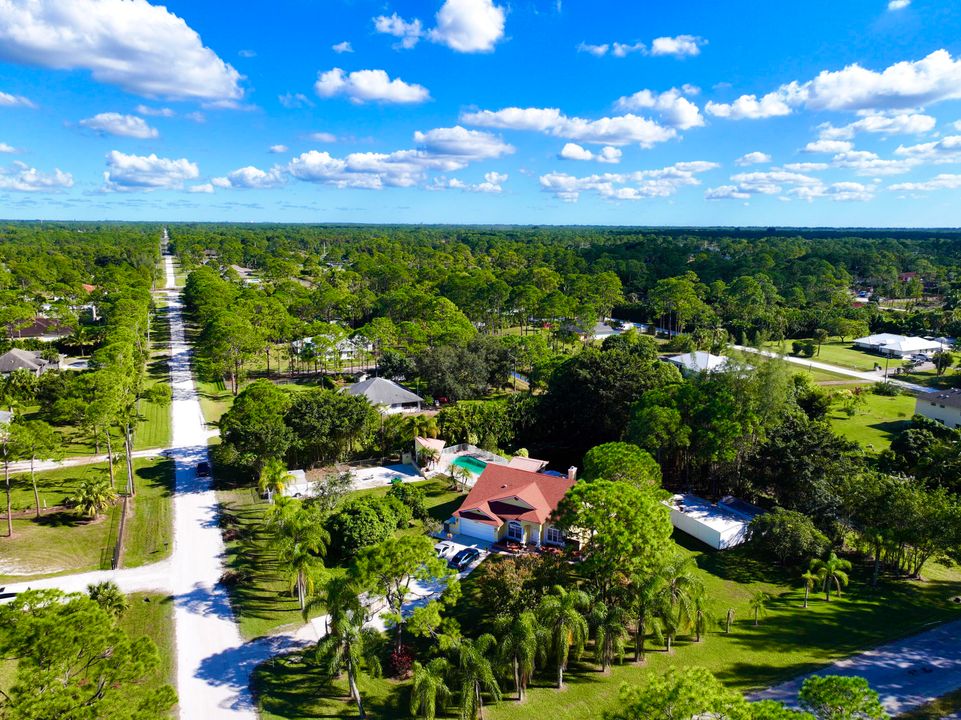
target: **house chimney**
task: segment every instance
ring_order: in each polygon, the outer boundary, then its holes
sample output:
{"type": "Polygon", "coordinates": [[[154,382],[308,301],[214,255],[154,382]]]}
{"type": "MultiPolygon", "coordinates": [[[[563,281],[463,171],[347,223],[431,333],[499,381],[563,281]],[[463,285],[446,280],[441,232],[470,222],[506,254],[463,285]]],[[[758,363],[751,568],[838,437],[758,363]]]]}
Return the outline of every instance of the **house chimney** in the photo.
{"type": "Polygon", "coordinates": [[[569,481],[575,482],[577,478],[577,467],[571,466],[568,470],[567,476],[569,481]]]}

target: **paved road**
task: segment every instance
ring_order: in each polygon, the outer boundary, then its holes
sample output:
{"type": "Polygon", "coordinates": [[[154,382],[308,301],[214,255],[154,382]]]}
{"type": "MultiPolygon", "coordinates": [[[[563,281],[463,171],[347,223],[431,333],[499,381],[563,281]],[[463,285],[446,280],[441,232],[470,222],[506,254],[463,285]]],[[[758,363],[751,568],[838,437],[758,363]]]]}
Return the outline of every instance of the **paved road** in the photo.
{"type": "Polygon", "coordinates": [[[774,699],[795,707],[798,692],[803,681],[811,675],[852,675],[865,677],[878,693],[887,711],[893,716],[915,709],[961,687],[961,621],[956,621],[894,643],[888,644],[840,661],[812,673],[752,695],[751,700],[774,699]]]}
{"type": "MultiPolygon", "coordinates": [[[[766,357],[777,358],[799,365],[813,369],[817,369],[870,382],[878,382],[883,381],[883,372],[876,371],[872,372],[854,370],[817,361],[785,355],[746,346],[735,345],[731,348],[744,352],[762,355],[766,357]]],[[[889,374],[889,382],[893,385],[918,393],[928,393],[935,392],[932,388],[912,383],[891,379],[889,374]]]]}

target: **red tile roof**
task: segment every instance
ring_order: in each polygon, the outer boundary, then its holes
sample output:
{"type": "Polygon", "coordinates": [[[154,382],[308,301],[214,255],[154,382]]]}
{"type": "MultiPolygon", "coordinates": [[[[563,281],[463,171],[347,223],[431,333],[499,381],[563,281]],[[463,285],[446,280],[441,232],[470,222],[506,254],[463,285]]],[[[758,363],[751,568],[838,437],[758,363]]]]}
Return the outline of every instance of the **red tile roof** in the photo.
{"type": "Polygon", "coordinates": [[[498,527],[509,520],[522,520],[542,524],[546,522],[574,481],[566,477],[531,472],[496,464],[488,464],[459,509],[453,515],[498,527]]]}

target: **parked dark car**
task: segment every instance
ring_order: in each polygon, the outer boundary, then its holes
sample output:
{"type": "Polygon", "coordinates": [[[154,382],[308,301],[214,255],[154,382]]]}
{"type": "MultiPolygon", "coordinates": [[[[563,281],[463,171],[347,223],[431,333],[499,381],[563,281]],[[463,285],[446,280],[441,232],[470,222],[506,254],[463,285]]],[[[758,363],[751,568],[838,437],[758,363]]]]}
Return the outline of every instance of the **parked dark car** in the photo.
{"type": "Polygon", "coordinates": [[[478,559],[480,555],[480,551],[475,548],[465,548],[454,555],[448,562],[449,567],[458,571],[462,571],[471,565],[474,561],[478,559]]]}
{"type": "Polygon", "coordinates": [[[203,461],[197,464],[196,473],[197,477],[203,478],[210,477],[211,472],[210,465],[207,461],[203,461]]]}

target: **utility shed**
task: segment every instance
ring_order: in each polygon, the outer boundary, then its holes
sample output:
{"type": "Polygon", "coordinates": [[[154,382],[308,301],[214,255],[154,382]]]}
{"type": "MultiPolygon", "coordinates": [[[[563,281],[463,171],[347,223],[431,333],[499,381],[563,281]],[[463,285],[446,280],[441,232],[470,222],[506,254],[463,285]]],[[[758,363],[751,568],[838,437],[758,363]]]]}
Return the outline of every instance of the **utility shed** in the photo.
{"type": "Polygon", "coordinates": [[[674,527],[717,550],[727,549],[743,543],[747,538],[747,532],[751,519],[762,511],[747,503],[731,498],[724,498],[720,504],[714,504],[703,498],[689,494],[679,494],[673,496],[670,501],[665,501],[671,512],[671,520],[674,527]]]}

